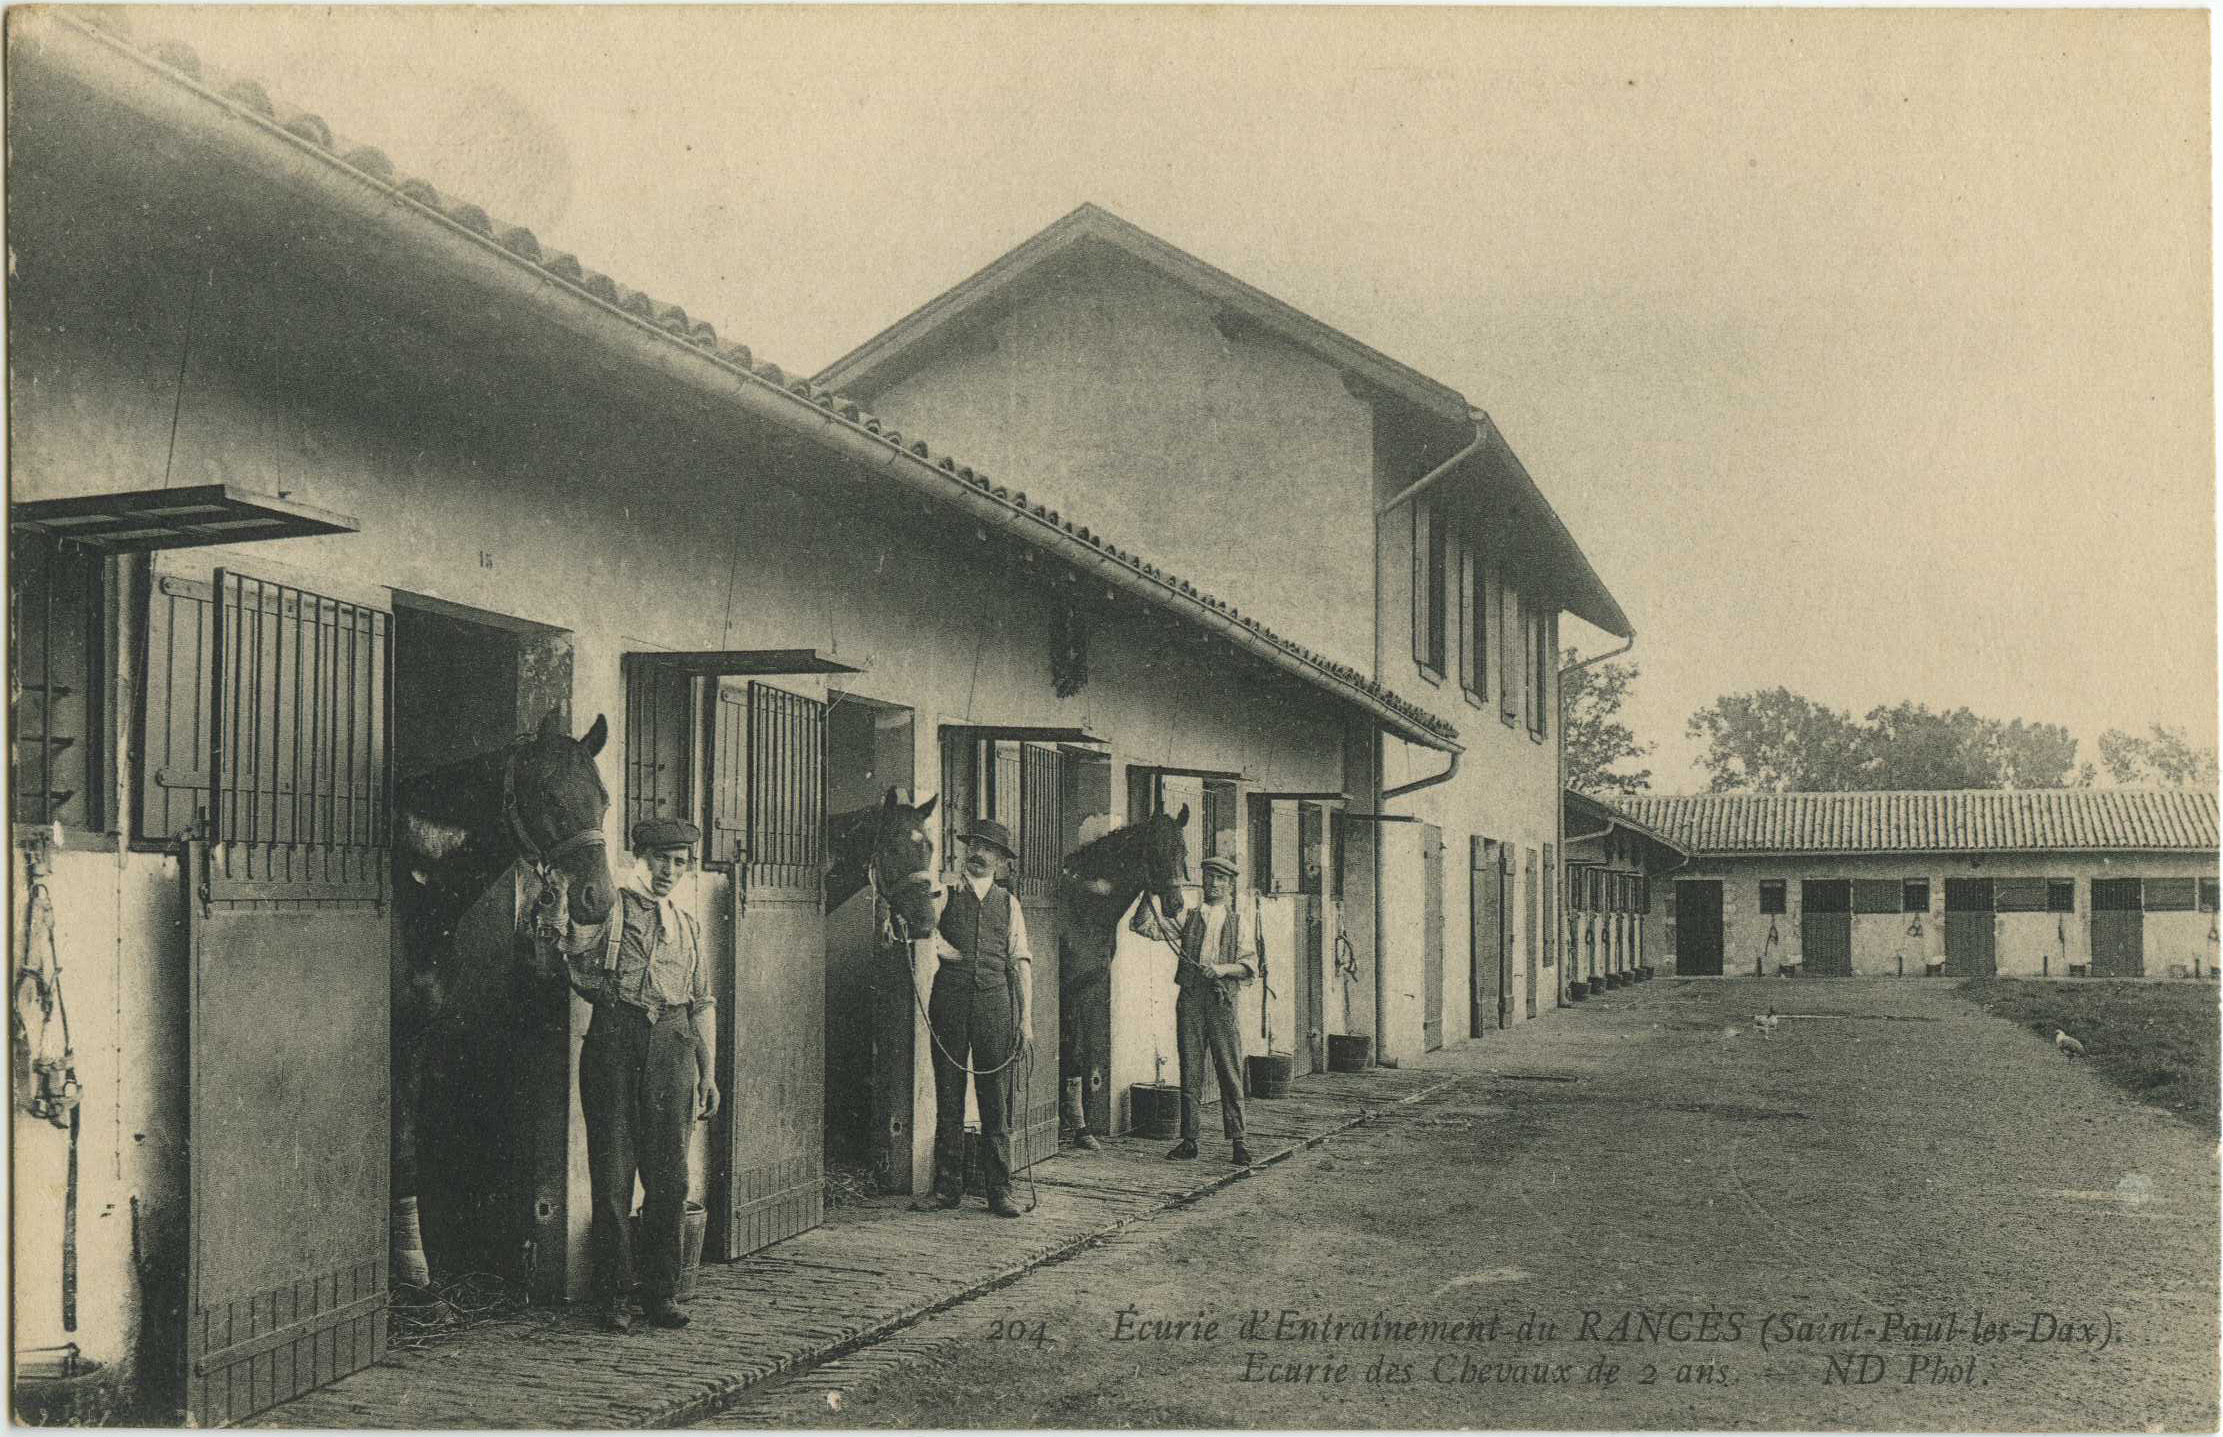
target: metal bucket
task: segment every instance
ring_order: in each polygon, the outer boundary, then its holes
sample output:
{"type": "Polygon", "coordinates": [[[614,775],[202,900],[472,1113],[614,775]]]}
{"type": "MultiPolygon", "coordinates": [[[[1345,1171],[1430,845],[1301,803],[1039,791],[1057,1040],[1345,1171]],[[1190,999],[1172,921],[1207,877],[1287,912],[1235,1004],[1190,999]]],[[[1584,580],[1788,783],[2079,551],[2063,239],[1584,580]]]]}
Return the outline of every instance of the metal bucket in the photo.
{"type": "Polygon", "coordinates": [[[1260,1099],[1279,1099],[1287,1097],[1293,1074],[1294,1056],[1285,1052],[1246,1057],[1246,1086],[1249,1097],[1260,1099]]]}
{"type": "Polygon", "coordinates": [[[1143,1137],[1153,1139],[1176,1138],[1180,1132],[1182,1092],[1178,1087],[1159,1084],[1136,1084],[1131,1087],[1134,1132],[1143,1137]]]}
{"type": "Polygon", "coordinates": [[[1371,1064],[1372,1035],[1348,1034],[1330,1034],[1326,1036],[1327,1054],[1327,1066],[1330,1071],[1347,1073],[1363,1071],[1371,1064]]]}

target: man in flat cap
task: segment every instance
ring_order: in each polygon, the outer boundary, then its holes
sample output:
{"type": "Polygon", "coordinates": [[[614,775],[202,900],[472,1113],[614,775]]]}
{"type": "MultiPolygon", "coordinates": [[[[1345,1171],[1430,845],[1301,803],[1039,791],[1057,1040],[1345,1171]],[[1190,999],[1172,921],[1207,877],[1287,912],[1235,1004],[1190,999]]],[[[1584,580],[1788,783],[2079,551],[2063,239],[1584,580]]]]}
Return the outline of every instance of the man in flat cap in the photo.
{"type": "Polygon", "coordinates": [[[1166,1156],[1176,1160],[1196,1159],[1207,1062],[1217,1075],[1223,1131],[1232,1146],[1232,1161],[1239,1166],[1250,1166],[1243,1112],[1242,1048],[1235,1010],[1236,989],[1257,974],[1247,955],[1255,950],[1256,935],[1246,932],[1233,898],[1238,870],[1234,859],[1216,854],[1202,861],[1203,904],[1188,910],[1177,935],[1177,1045],[1182,1093],[1180,1142],[1166,1156]]]}
{"type": "Polygon", "coordinates": [[[978,819],[960,836],[966,847],[962,881],[948,892],[937,925],[936,950],[940,958],[928,1007],[936,1097],[935,1191],[912,1204],[919,1211],[957,1208],[963,1199],[963,1138],[967,1076],[971,1074],[979,1113],[988,1206],[997,1217],[1016,1218],[1023,1214],[1011,1199],[1011,1131],[1015,1065],[1027,1045],[1032,1026],[1031,952],[1021,906],[1010,888],[999,883],[1015,856],[1007,828],[993,819],[978,819]]]}
{"type": "Polygon", "coordinates": [[[561,942],[573,987],[594,1004],[580,1062],[580,1095],[586,1129],[592,1201],[592,1288],[610,1330],[629,1333],[633,1321],[621,1286],[637,1258],[644,1310],[655,1327],[684,1327],[689,1319],[676,1300],[687,1186],[687,1150],[693,1123],[713,1116],[721,1100],[714,1079],[715,1006],[710,967],[694,917],[671,897],[692,866],[700,832],[691,822],[658,818],[636,823],[631,836],[636,866],[605,923],[571,926],[561,942]],[[637,1254],[633,1250],[629,1219],[637,1174],[646,1196],[637,1254]]]}

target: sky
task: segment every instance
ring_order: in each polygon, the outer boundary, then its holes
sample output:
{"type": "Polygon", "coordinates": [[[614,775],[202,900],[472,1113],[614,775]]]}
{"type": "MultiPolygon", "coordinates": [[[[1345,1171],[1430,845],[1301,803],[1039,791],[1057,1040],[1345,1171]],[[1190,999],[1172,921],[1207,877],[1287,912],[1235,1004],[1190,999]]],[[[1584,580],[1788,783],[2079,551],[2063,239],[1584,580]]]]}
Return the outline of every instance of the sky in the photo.
{"type": "MultiPolygon", "coordinates": [[[[137,36],[174,36],[423,176],[799,371],[821,367],[1086,200],[1093,201],[1462,392],[1494,417],[1634,622],[1642,675],[1627,709],[1663,792],[1703,788],[1687,717],[1722,694],[1780,685],[1856,713],[1904,699],[2071,727],[2092,759],[2101,730],[2170,723],[2213,743],[2217,717],[2208,20],[2202,11],[862,8],[219,9],[133,12],[137,36]]],[[[1593,653],[1610,642],[1569,619],[1565,638],[1593,653]]]]}

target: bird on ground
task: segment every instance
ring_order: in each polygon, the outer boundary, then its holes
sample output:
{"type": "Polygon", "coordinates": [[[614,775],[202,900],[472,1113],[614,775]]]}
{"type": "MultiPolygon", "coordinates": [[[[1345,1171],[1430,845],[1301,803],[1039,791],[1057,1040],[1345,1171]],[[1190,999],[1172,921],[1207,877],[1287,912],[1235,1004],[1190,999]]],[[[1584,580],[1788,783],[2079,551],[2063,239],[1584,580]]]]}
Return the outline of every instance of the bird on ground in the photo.
{"type": "Polygon", "coordinates": [[[1779,1018],[1771,1007],[1766,1015],[1753,1014],[1753,1022],[1756,1028],[1765,1036],[1772,1035],[1779,1023],[1779,1018]]]}
{"type": "Polygon", "coordinates": [[[2086,1056],[2086,1049],[2078,1039],[2057,1028],[2054,1037],[2055,1046],[2063,1052],[2070,1061],[2086,1056]]]}

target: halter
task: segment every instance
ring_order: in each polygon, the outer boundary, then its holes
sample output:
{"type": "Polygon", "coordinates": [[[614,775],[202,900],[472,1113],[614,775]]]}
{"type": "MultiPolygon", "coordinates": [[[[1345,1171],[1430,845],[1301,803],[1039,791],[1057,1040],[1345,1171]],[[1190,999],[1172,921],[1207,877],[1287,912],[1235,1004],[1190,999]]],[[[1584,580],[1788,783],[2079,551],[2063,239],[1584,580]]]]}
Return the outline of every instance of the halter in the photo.
{"type": "Polygon", "coordinates": [[[543,875],[561,859],[584,848],[605,846],[605,837],[598,826],[585,828],[544,849],[534,842],[522,821],[516,801],[516,774],[518,758],[532,739],[528,738],[514,743],[506,757],[503,774],[502,808],[504,821],[528,864],[543,875]]]}

